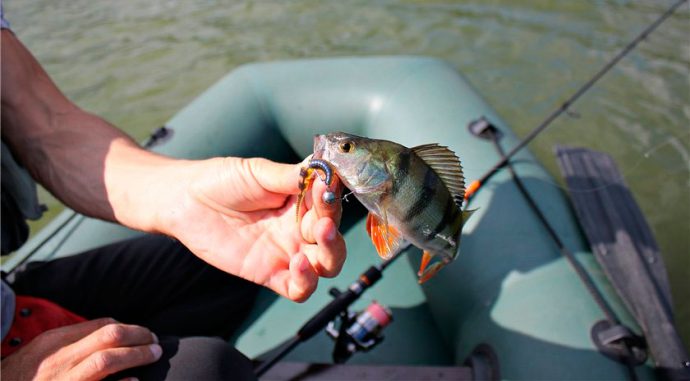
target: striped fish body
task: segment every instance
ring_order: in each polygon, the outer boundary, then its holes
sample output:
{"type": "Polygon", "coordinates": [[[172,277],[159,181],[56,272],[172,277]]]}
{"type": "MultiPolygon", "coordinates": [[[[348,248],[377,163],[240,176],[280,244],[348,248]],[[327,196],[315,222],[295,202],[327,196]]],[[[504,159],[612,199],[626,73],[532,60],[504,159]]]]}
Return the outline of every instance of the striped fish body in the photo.
{"type": "MultiPolygon", "coordinates": [[[[411,149],[399,146],[398,154],[390,158],[390,165],[392,169],[390,190],[367,203],[384,206],[389,225],[397,228],[404,237],[417,247],[440,256],[447,261],[454,259],[457,253],[458,243],[462,225],[462,214],[460,208],[438,174],[411,149]]],[[[370,197],[366,195],[358,195],[362,201],[370,197]]],[[[382,217],[382,212],[378,211],[377,217],[382,217]]]]}
{"type": "Polygon", "coordinates": [[[464,194],[464,180],[459,159],[448,148],[433,144],[409,148],[390,141],[371,139],[338,132],[315,137],[314,158],[322,159],[329,163],[341,180],[370,212],[367,221],[367,229],[380,256],[390,258],[404,238],[424,251],[419,281],[424,282],[457,256],[462,225],[468,215],[461,212],[461,205],[464,194]],[[437,261],[428,267],[434,257],[437,261]]]}

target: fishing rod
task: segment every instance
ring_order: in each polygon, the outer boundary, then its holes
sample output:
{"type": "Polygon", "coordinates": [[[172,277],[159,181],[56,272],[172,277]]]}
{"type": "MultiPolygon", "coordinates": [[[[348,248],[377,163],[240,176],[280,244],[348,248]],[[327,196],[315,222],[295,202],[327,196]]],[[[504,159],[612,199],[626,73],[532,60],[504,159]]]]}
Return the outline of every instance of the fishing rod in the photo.
{"type": "MultiPolygon", "coordinates": [[[[410,242],[405,242],[393,255],[392,257],[374,266],[369,267],[365,272],[360,275],[358,279],[350,285],[346,291],[341,291],[336,288],[332,288],[330,292],[334,299],[324,307],[302,326],[294,336],[286,342],[278,352],[256,366],[254,373],[257,378],[264,374],[298,345],[303,342],[309,339],[328,326],[328,324],[338,317],[347,313],[349,306],[359,299],[364,292],[375,284],[382,278],[384,270],[398,258],[401,257],[405,250],[411,246],[410,242]]],[[[339,341],[343,340],[344,336],[334,337],[339,341]]]]}
{"type": "MultiPolygon", "coordinates": [[[[630,381],[638,381],[634,368],[646,359],[645,344],[643,338],[634,334],[629,328],[622,324],[616,313],[610,306],[586,269],[568,248],[540,208],[515,170],[513,164],[508,162],[506,167],[515,185],[541,224],[558,248],[561,254],[565,257],[588,292],[605,316],[606,320],[617,334],[616,340],[610,340],[615,345],[620,345],[623,354],[620,359],[628,371],[630,381]]],[[[505,157],[505,152],[499,141],[503,136],[494,125],[483,117],[478,120],[471,122],[469,126],[470,132],[480,138],[491,141],[500,157],[505,157]]]]}
{"type": "Polygon", "coordinates": [[[554,111],[539,125],[533,130],[508,153],[506,154],[498,141],[500,134],[494,126],[484,118],[471,122],[469,128],[472,134],[492,141],[500,157],[499,161],[478,180],[474,181],[467,189],[465,199],[469,201],[479,188],[499,170],[506,166],[518,189],[558,247],[560,252],[564,255],[596,303],[601,309],[609,323],[619,331],[626,333],[614,341],[621,345],[622,355],[620,360],[626,367],[629,379],[634,381],[638,379],[634,368],[646,359],[644,339],[632,333],[628,328],[621,324],[616,314],[606,302],[601,293],[587,272],[565,245],[539,208],[514,170],[510,162],[511,157],[523,148],[560,116],[582,95],[588,90],[633,49],[676,11],[686,0],[679,0],[670,7],[659,17],[639,34],[612,59],[603,66],[600,70],[554,111]]]}
{"type": "Polygon", "coordinates": [[[679,0],[670,7],[659,17],[639,34],[612,59],[607,63],[592,77],[571,96],[555,110],[547,116],[545,120],[535,128],[516,146],[504,156],[491,168],[477,180],[473,181],[468,187],[465,194],[465,200],[469,201],[480,188],[499,170],[505,166],[513,156],[528,144],[551,124],[555,120],[570,108],[571,105],[582,95],[586,92],[618,63],[623,58],[630,52],[643,40],[647,37],[660,25],[667,19],[684,3],[689,0],[679,0]]]}

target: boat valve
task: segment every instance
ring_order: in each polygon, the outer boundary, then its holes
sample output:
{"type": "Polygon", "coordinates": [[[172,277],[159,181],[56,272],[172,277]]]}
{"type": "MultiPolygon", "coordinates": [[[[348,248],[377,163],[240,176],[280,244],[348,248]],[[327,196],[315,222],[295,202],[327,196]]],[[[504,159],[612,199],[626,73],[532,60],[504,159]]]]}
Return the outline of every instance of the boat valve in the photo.
{"type": "Polygon", "coordinates": [[[380,343],[383,339],[382,330],[392,322],[392,311],[374,300],[366,309],[358,313],[348,311],[344,311],[336,320],[330,322],[326,328],[328,335],[336,341],[333,353],[333,359],[335,363],[343,363],[349,359],[353,354],[359,351],[365,352],[370,350],[380,343]]]}

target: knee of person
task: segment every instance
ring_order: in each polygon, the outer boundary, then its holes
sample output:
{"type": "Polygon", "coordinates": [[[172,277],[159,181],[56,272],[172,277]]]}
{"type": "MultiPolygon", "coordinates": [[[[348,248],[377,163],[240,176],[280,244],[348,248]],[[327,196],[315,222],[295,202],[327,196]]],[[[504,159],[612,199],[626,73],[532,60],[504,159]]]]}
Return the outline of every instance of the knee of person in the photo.
{"type": "Polygon", "coordinates": [[[168,377],[176,379],[232,380],[255,380],[252,363],[247,357],[221,338],[203,337],[189,337],[174,340],[160,339],[164,350],[164,358],[169,364],[168,377]]]}

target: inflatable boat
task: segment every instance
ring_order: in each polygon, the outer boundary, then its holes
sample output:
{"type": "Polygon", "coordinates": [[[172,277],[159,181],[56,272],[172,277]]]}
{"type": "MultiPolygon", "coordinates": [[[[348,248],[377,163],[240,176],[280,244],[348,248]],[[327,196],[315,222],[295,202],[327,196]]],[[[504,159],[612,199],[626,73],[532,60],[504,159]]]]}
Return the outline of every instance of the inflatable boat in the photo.
{"type": "MultiPolygon", "coordinates": [[[[643,337],[642,329],[616,291],[586,240],[567,195],[527,150],[522,150],[512,158],[512,171],[500,170],[474,196],[469,207],[478,209],[463,229],[459,257],[422,286],[417,281],[420,252],[412,247],[386,269],[382,279],[349,308],[361,312],[374,302],[390,311],[392,319],[373,349],[350,355],[346,364],[363,372],[379,367],[389,367],[388,377],[439,379],[443,369],[461,369],[454,377],[473,379],[624,379],[631,377],[630,362],[634,360],[634,377],[653,380],[657,377],[653,355],[625,361],[605,353],[593,328],[607,317],[589,288],[595,286],[624,329],[620,336],[643,337]],[[563,254],[514,182],[513,175],[520,178],[553,229],[591,281],[587,284],[563,254]],[[436,373],[416,373],[415,369],[435,369],[436,373]]],[[[170,156],[192,158],[219,156],[265,157],[277,161],[297,163],[312,152],[313,135],[336,131],[394,141],[409,147],[429,143],[445,144],[461,158],[467,180],[475,179],[502,158],[491,142],[474,135],[467,125],[483,117],[500,133],[503,146],[513,147],[519,142],[508,126],[460,74],[444,61],[423,57],[374,57],[325,59],[249,64],[234,70],[173,117],[148,143],[152,150],[170,156]]],[[[368,267],[381,262],[365,230],[365,210],[352,197],[344,202],[343,228],[349,256],[339,277],[321,280],[316,293],[303,305],[282,299],[267,290],[261,293],[249,319],[231,343],[257,363],[269,357],[307,321],[333,299],[330,288],[345,290],[368,267]]],[[[142,233],[74,214],[68,209],[41,231],[2,267],[10,268],[30,255],[32,260],[43,260],[72,254],[142,233]]],[[[333,364],[334,341],[325,330],[296,346],[278,364],[333,364]]],[[[266,377],[280,378],[279,373],[269,372],[266,377]]]]}

